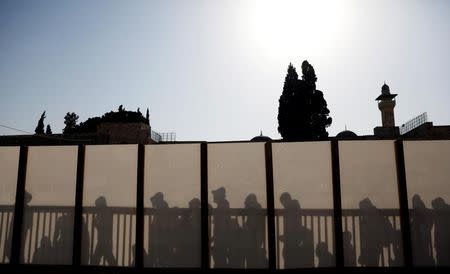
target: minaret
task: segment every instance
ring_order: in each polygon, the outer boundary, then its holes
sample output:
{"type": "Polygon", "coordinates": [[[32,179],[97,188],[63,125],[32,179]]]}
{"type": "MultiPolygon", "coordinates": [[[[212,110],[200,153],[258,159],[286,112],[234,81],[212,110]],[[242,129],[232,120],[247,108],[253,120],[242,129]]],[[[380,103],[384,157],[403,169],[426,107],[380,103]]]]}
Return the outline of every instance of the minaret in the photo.
{"type": "Polygon", "coordinates": [[[395,126],[394,109],[396,102],[394,98],[398,95],[396,94],[391,94],[389,86],[385,82],[381,90],[381,94],[374,100],[378,101],[378,107],[381,112],[382,123],[382,127],[377,127],[373,130],[375,135],[381,137],[394,137],[399,135],[399,128],[395,126]]]}

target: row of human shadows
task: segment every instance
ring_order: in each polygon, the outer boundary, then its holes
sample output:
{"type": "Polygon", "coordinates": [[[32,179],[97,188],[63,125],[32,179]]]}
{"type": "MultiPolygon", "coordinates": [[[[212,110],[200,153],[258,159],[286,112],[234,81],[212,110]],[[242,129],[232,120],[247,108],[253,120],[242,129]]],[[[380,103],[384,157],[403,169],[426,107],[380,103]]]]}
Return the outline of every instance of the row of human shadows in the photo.
{"type": "MultiPolygon", "coordinates": [[[[259,203],[255,194],[249,194],[244,201],[244,210],[243,214],[245,217],[241,226],[236,217],[231,215],[229,203],[226,197],[226,192],[225,188],[221,187],[212,191],[213,197],[213,201],[216,205],[215,210],[212,214],[212,224],[211,253],[215,268],[266,268],[268,264],[265,242],[266,232],[265,230],[266,226],[265,212],[259,203]]],[[[300,204],[297,200],[293,199],[289,193],[286,192],[280,195],[280,201],[285,210],[283,217],[283,229],[282,234],[278,236],[278,240],[283,243],[283,247],[282,254],[285,268],[301,268],[314,267],[314,256],[318,257],[318,267],[329,267],[335,265],[334,255],[328,251],[328,242],[319,242],[314,248],[314,242],[313,231],[301,223],[300,204]]]]}
{"type": "MultiPolygon", "coordinates": [[[[365,198],[359,202],[359,231],[360,241],[359,240],[360,256],[356,259],[355,249],[351,242],[352,234],[348,231],[343,231],[344,259],[344,265],[349,266],[355,266],[358,264],[362,266],[378,266],[382,265],[379,261],[383,259],[383,248],[392,249],[392,254],[388,259],[388,266],[399,266],[403,265],[403,260],[402,239],[401,230],[394,228],[388,216],[382,215],[379,209],[373,204],[369,198],[365,198]]],[[[450,266],[450,205],[441,197],[436,198],[431,201],[432,209],[427,208],[421,197],[416,193],[412,198],[412,208],[410,217],[413,260],[414,265],[419,266],[450,266]],[[434,230],[434,249],[431,235],[434,230]]]]}
{"type": "MultiPolygon", "coordinates": [[[[265,214],[258,214],[262,208],[254,194],[249,194],[244,201],[244,220],[240,226],[236,217],[226,212],[230,208],[224,187],[213,191],[213,201],[216,205],[212,220],[211,253],[215,268],[267,268],[267,260],[265,243],[265,214]]],[[[196,267],[200,265],[200,199],[194,198],[189,203],[188,210],[170,211],[168,203],[164,199],[163,193],[159,192],[150,198],[154,210],[149,231],[149,252],[144,254],[145,265],[156,267],[196,267]]],[[[432,201],[432,210],[426,207],[420,196],[416,194],[412,200],[411,229],[414,259],[415,265],[450,265],[450,217],[450,206],[441,198],[437,198],[432,201]],[[435,256],[433,256],[432,229],[434,233],[435,256]]],[[[370,199],[366,198],[359,202],[360,212],[360,255],[357,261],[351,232],[345,230],[343,236],[345,266],[354,266],[358,263],[363,266],[378,266],[384,247],[388,248],[392,245],[393,257],[389,258],[389,266],[402,265],[401,234],[400,230],[395,230],[387,217],[381,215],[370,199]]],[[[301,223],[300,203],[288,193],[283,193],[279,199],[285,210],[283,221],[283,234],[277,238],[283,243],[282,254],[285,268],[314,267],[314,254],[318,257],[319,262],[318,266],[334,266],[334,256],[328,250],[328,243],[318,242],[314,251],[313,232],[301,223]]],[[[113,235],[113,214],[104,197],[98,197],[95,202],[93,225],[97,232],[97,242],[91,255],[87,252],[82,252],[82,263],[87,264],[98,265],[103,257],[103,264],[117,265],[117,261],[113,253],[112,239],[113,235]]],[[[32,263],[71,263],[71,254],[64,250],[71,250],[72,244],[73,218],[72,214],[65,214],[57,219],[52,240],[47,236],[42,236],[39,247],[33,252],[32,263]]],[[[31,232],[33,219],[31,214],[25,214],[23,224],[24,235],[31,232]]],[[[83,218],[83,248],[89,247],[89,232],[85,221],[83,218]]],[[[25,207],[31,201],[32,195],[26,192],[25,197],[25,207]]],[[[134,245],[131,249],[133,260],[130,265],[134,265],[134,245]]],[[[24,250],[25,243],[23,239],[21,250],[24,250]]]]}
{"type": "Polygon", "coordinates": [[[442,266],[450,266],[450,205],[441,197],[436,198],[431,201],[431,208],[427,208],[424,202],[420,196],[416,194],[412,197],[411,226],[412,247],[413,255],[413,260],[416,265],[423,266],[435,265],[442,266]]]}

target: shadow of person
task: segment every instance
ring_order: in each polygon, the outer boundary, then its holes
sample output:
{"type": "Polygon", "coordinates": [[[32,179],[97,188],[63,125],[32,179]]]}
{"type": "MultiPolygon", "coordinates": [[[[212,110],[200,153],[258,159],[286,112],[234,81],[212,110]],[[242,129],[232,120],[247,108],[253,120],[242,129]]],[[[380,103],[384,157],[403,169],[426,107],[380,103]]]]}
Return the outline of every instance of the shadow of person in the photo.
{"type": "Polygon", "coordinates": [[[295,268],[302,267],[298,260],[300,249],[301,239],[300,234],[301,229],[300,210],[300,206],[298,201],[292,199],[291,194],[285,192],[280,195],[280,201],[285,210],[283,217],[283,235],[279,236],[279,240],[283,242],[283,246],[282,255],[284,259],[284,267],[288,269],[289,268],[295,268]]]}
{"type": "Polygon", "coordinates": [[[170,266],[170,261],[173,260],[171,236],[171,216],[169,216],[169,207],[168,203],[164,199],[164,194],[158,191],[155,195],[150,198],[154,212],[153,218],[150,226],[149,243],[149,261],[152,266],[157,267],[166,267],[170,266]]]}
{"type": "MultiPolygon", "coordinates": [[[[26,244],[25,240],[26,240],[28,233],[31,233],[33,217],[33,213],[26,209],[29,205],[32,199],[32,195],[29,192],[25,191],[24,196],[24,214],[22,226],[22,230],[21,253],[20,261],[25,263],[24,252],[24,248],[26,244]]],[[[5,249],[5,256],[10,262],[11,258],[11,252],[13,236],[14,220],[14,216],[9,223],[9,228],[4,247],[5,249]]]]}
{"type": "Polygon", "coordinates": [[[356,257],[354,245],[352,243],[352,234],[351,232],[347,230],[343,232],[343,237],[344,257],[344,266],[356,266],[356,257]]]}
{"type": "Polygon", "coordinates": [[[213,235],[211,241],[213,245],[211,249],[211,253],[214,261],[214,268],[226,268],[228,265],[228,261],[230,245],[228,244],[232,241],[231,226],[231,219],[229,209],[230,208],[229,203],[226,199],[226,192],[224,186],[212,191],[213,197],[213,201],[217,206],[212,216],[213,218],[213,235]]]}
{"type": "Polygon", "coordinates": [[[167,230],[168,236],[169,257],[168,257],[166,262],[166,266],[175,267],[179,267],[182,262],[181,253],[180,255],[182,239],[185,236],[181,226],[183,219],[182,219],[185,212],[182,212],[179,207],[174,207],[169,210],[168,218],[169,216],[169,229],[167,230]]]}
{"type": "Polygon", "coordinates": [[[327,244],[324,242],[319,242],[316,246],[316,257],[317,255],[319,261],[318,263],[318,267],[330,267],[335,265],[335,261],[334,256],[331,252],[329,252],[327,244]]]}
{"type": "Polygon", "coordinates": [[[379,214],[379,211],[372,203],[369,198],[365,198],[359,202],[360,212],[360,242],[361,254],[358,259],[359,263],[364,266],[379,266],[379,264],[384,245],[389,246],[392,238],[392,226],[387,218],[379,214]]]}
{"type": "Polygon", "coordinates": [[[266,252],[264,247],[265,235],[265,217],[262,213],[262,208],[258,201],[255,194],[251,193],[246,198],[244,203],[246,216],[245,221],[243,227],[243,238],[240,242],[244,244],[244,254],[247,268],[262,268],[266,267],[267,263],[266,252]]]}
{"type": "Polygon", "coordinates": [[[230,218],[230,229],[228,232],[229,239],[228,244],[228,263],[227,267],[237,269],[245,269],[245,257],[244,244],[243,242],[245,238],[243,230],[238,221],[237,216],[230,218]]]}
{"type": "Polygon", "coordinates": [[[32,262],[34,264],[48,264],[52,263],[53,259],[53,255],[51,242],[49,237],[47,236],[43,236],[40,241],[40,245],[35,251],[33,255],[32,262]]]}
{"type": "Polygon", "coordinates": [[[90,249],[90,236],[88,227],[86,221],[85,217],[83,215],[82,220],[82,243],[81,262],[84,266],[85,265],[89,264],[89,259],[91,258],[90,249]]]}
{"type": "Polygon", "coordinates": [[[394,266],[394,267],[403,265],[403,255],[402,240],[401,242],[402,237],[401,230],[397,230],[393,231],[392,243],[393,249],[393,254],[394,258],[389,258],[389,266],[394,266]]]}
{"type": "Polygon", "coordinates": [[[423,266],[427,266],[434,265],[433,251],[432,248],[431,232],[433,225],[433,221],[432,210],[426,208],[425,204],[419,195],[415,194],[412,198],[412,204],[411,225],[412,247],[413,257],[415,265],[423,266]]]}
{"type": "Polygon", "coordinates": [[[305,226],[301,225],[301,215],[300,211],[301,209],[299,201],[292,198],[290,194],[285,192],[280,195],[280,201],[285,209],[285,213],[283,217],[283,235],[278,238],[284,243],[283,252],[284,263],[286,268],[314,267],[314,251],[313,232],[305,226]]]}
{"type": "Polygon", "coordinates": [[[307,228],[305,224],[305,226],[301,225],[300,228],[300,244],[298,257],[299,263],[302,267],[310,268],[314,267],[314,241],[313,234],[312,230],[307,228]]]}
{"type": "Polygon", "coordinates": [[[102,257],[105,263],[107,262],[109,266],[116,266],[117,262],[112,252],[112,240],[113,218],[113,214],[111,210],[107,205],[105,197],[101,196],[95,200],[95,210],[96,214],[93,220],[93,224],[97,232],[97,242],[92,258],[91,265],[98,265],[102,257]]]}
{"type": "Polygon", "coordinates": [[[450,210],[450,205],[446,203],[444,199],[439,197],[432,200],[432,207],[434,211],[434,222],[435,226],[434,233],[434,241],[436,256],[437,265],[442,266],[450,266],[450,210]]]}
{"type": "MultiPolygon", "coordinates": [[[[25,261],[25,249],[27,237],[29,234],[28,240],[31,241],[31,232],[33,225],[33,213],[31,210],[27,209],[32,199],[32,195],[29,192],[25,191],[24,196],[24,203],[23,216],[22,229],[21,250],[20,252],[21,256],[20,260],[23,264],[25,261]]],[[[11,221],[10,229],[9,233],[10,237],[8,237],[8,240],[12,241],[13,230],[14,218],[11,221]]],[[[31,258],[28,258],[28,262],[31,262],[31,258]]],[[[9,245],[10,247],[13,245],[9,245]]]]}
{"type": "Polygon", "coordinates": [[[56,222],[53,237],[53,244],[55,255],[55,263],[60,264],[70,264],[72,260],[72,249],[73,227],[73,214],[74,213],[70,212],[59,217],[56,222]]]}
{"type": "Polygon", "coordinates": [[[200,251],[201,241],[201,201],[197,198],[193,198],[189,203],[189,210],[184,212],[181,219],[179,230],[180,237],[179,244],[179,249],[177,261],[179,263],[176,265],[183,267],[199,267],[201,263],[201,255],[200,251]]]}
{"type": "MultiPolygon", "coordinates": [[[[135,266],[136,264],[136,244],[132,244],[131,251],[132,255],[132,259],[130,265],[131,266],[135,266]]],[[[145,249],[143,249],[143,258],[146,258],[148,255],[145,249]]]]}

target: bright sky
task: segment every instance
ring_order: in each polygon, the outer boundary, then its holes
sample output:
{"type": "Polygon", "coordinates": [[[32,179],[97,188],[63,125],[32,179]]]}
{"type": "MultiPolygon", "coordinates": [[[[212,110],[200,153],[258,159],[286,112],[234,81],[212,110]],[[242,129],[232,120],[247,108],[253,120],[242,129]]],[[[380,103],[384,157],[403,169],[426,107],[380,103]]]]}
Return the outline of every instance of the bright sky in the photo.
{"type": "MultiPolygon", "coordinates": [[[[129,110],[150,108],[151,127],[158,132],[176,132],[178,140],[245,140],[259,134],[260,130],[271,138],[279,138],[277,127],[278,101],[289,61],[300,70],[301,62],[306,59],[314,66],[318,79],[317,87],[324,92],[333,120],[329,133],[333,136],[346,127],[358,134],[372,134],[374,127],[382,123],[375,99],[379,94],[384,80],[389,84],[393,93],[398,93],[395,116],[398,126],[426,110],[434,124],[450,124],[450,1],[360,1],[272,1],[180,1],[35,1],[1,0],[0,5],[0,124],[6,125],[33,132],[42,111],[47,110],[46,124],[50,123],[54,132],[60,132],[64,126],[63,119],[66,112],[77,112],[81,121],[117,108],[121,103],[129,110]]],[[[20,134],[1,127],[0,134],[20,134]]]]}

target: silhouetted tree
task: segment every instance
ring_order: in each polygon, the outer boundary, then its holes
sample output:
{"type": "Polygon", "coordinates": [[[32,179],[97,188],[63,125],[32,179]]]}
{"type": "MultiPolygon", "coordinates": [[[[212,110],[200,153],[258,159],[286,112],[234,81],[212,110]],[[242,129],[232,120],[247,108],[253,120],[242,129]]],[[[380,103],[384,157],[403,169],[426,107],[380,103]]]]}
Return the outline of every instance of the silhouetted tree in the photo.
{"type": "Polygon", "coordinates": [[[147,107],[146,114],[146,118],[148,125],[149,123],[149,110],[147,107]]]}
{"type": "Polygon", "coordinates": [[[332,119],[328,117],[329,113],[326,102],[321,91],[316,89],[316,84],[317,78],[313,66],[306,61],[302,62],[302,78],[300,81],[294,65],[290,64],[286,75],[282,94],[279,100],[278,125],[278,130],[284,140],[318,140],[327,138],[328,136],[326,129],[331,123],[332,119]]]}
{"type": "Polygon", "coordinates": [[[79,117],[76,113],[72,112],[73,113],[68,112],[67,113],[64,118],[64,121],[65,127],[63,130],[63,132],[64,134],[73,133],[76,127],[77,123],[77,121],[79,117]]]}
{"type": "Polygon", "coordinates": [[[46,111],[44,111],[41,116],[39,120],[36,128],[35,129],[35,133],[38,134],[44,134],[44,127],[45,129],[44,121],[45,117],[46,119],[45,112],[46,111]]]}
{"type": "Polygon", "coordinates": [[[52,133],[52,131],[49,123],[46,128],[46,130],[45,134],[47,135],[51,135],[52,133]]]}
{"type": "Polygon", "coordinates": [[[119,112],[125,111],[125,108],[124,110],[123,105],[120,105],[118,109],[119,112]]]}

